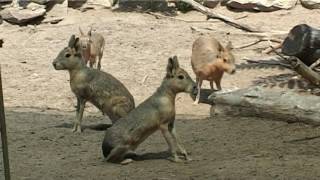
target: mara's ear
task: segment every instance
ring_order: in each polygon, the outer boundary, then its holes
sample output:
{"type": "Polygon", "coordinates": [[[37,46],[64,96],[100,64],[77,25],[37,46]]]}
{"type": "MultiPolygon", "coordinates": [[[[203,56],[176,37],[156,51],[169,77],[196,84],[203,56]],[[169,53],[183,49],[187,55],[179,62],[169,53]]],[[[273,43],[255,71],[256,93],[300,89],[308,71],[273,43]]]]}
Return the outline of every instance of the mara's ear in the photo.
{"type": "Polygon", "coordinates": [[[234,50],[234,48],[231,41],[230,40],[226,46],[226,50],[227,50],[231,51],[233,48],[234,50]]]}
{"type": "Polygon", "coordinates": [[[179,67],[179,65],[178,61],[177,56],[172,56],[174,57],[170,57],[168,60],[167,71],[167,76],[172,77],[174,74],[175,76],[176,71],[179,67]]]}
{"type": "Polygon", "coordinates": [[[90,27],[90,30],[88,32],[88,36],[91,37],[92,33],[92,27],[90,27]]]}
{"type": "Polygon", "coordinates": [[[78,51],[79,47],[79,43],[77,42],[79,42],[79,38],[77,37],[76,39],[75,35],[72,35],[70,38],[68,46],[70,48],[75,49],[75,51],[78,51]]]}
{"type": "Polygon", "coordinates": [[[74,47],[73,47],[76,51],[77,53],[78,51],[80,46],[79,43],[79,38],[78,36],[75,40],[74,45],[74,47]]]}
{"type": "Polygon", "coordinates": [[[75,35],[71,35],[68,45],[68,47],[73,48],[74,47],[76,42],[76,38],[75,35]]]}
{"type": "Polygon", "coordinates": [[[80,34],[83,35],[84,35],[84,34],[81,28],[79,27],[80,34]]]}

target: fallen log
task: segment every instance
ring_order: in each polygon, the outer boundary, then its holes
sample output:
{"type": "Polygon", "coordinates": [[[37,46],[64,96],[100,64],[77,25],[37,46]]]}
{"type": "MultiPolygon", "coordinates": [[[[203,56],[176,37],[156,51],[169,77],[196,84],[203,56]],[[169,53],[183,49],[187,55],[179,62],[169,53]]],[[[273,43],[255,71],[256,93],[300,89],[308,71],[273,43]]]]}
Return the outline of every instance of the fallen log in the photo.
{"type": "Polygon", "coordinates": [[[239,117],[239,116],[246,117],[256,117],[267,118],[273,120],[285,121],[289,123],[299,122],[314,125],[320,125],[320,97],[312,95],[303,95],[296,93],[292,91],[275,91],[269,90],[259,87],[255,87],[253,88],[243,89],[227,93],[219,94],[215,94],[211,95],[209,99],[215,104],[211,108],[211,116],[215,116],[216,113],[239,117]]]}
{"type": "Polygon", "coordinates": [[[313,84],[317,86],[320,86],[320,74],[314,71],[297,58],[293,57],[290,58],[291,64],[294,70],[304,78],[308,80],[313,84]]]}
{"type": "MultiPolygon", "coordinates": [[[[315,71],[314,71],[298,58],[294,56],[290,56],[289,58],[284,57],[281,53],[278,53],[274,48],[273,51],[274,52],[280,57],[284,60],[288,62],[292,67],[293,70],[295,71],[304,78],[311,82],[313,84],[317,86],[320,86],[320,74],[315,71]]],[[[318,61],[314,62],[317,63],[317,62],[318,61]]]]}

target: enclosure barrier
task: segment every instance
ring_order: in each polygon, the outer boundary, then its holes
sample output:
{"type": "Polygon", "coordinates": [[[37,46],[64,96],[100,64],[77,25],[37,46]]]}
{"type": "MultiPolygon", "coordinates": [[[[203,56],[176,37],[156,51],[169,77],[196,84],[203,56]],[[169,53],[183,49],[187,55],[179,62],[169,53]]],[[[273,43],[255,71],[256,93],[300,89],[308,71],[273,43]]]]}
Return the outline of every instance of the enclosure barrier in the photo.
{"type": "Polygon", "coordinates": [[[7,135],[6,130],[5,115],[3,97],[2,83],[1,70],[1,65],[0,67],[0,124],[1,136],[3,155],[3,160],[4,168],[5,180],[10,180],[10,174],[9,157],[8,152],[7,135]]]}

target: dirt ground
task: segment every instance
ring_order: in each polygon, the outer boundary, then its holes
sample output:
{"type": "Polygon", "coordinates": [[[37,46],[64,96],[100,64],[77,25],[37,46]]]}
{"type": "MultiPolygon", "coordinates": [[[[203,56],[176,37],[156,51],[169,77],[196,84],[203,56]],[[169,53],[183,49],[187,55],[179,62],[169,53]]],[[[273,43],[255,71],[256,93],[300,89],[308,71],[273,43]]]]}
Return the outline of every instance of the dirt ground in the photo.
{"type": "MultiPolygon", "coordinates": [[[[0,25],[0,37],[4,38],[4,48],[0,48],[0,62],[2,72],[8,131],[12,179],[16,180],[55,179],[107,179],[132,180],[136,179],[173,180],[232,179],[320,179],[320,139],[302,139],[319,135],[319,128],[301,124],[289,124],[268,119],[248,118],[234,118],[221,115],[213,119],[209,118],[209,106],[201,104],[197,106],[192,105],[192,101],[188,95],[180,95],[177,99],[177,130],[193,161],[182,163],[173,163],[167,160],[167,145],[159,132],[154,134],[138,147],[137,153],[141,155],[141,160],[125,166],[103,162],[101,144],[104,132],[86,129],[82,134],[71,133],[71,128],[62,128],[71,125],[75,117],[74,106],[76,100],[69,87],[69,74],[65,71],[56,71],[52,66],[52,61],[61,49],[66,46],[70,35],[78,32],[79,25],[86,30],[90,25],[105,36],[107,44],[102,62],[102,70],[112,74],[126,85],[135,98],[136,105],[151,95],[160,84],[165,72],[168,56],[177,55],[181,65],[194,78],[190,65],[191,43],[201,34],[191,31],[190,27],[208,27],[212,29],[211,33],[225,45],[227,41],[226,33],[230,33],[230,39],[236,47],[254,41],[256,37],[247,35],[243,32],[217,20],[206,22],[191,23],[169,19],[155,19],[152,15],[138,13],[112,12],[108,10],[100,10],[81,12],[70,9],[68,17],[57,25],[43,25],[22,27],[6,24],[0,25]]],[[[287,31],[297,24],[306,23],[315,27],[319,27],[317,18],[320,14],[320,10],[309,10],[299,7],[289,11],[278,11],[270,13],[232,12],[220,7],[216,11],[235,18],[247,15],[239,21],[268,30],[287,31]]],[[[289,71],[276,68],[257,68],[249,69],[243,68],[234,75],[225,75],[222,84],[223,88],[242,88],[254,85],[257,81],[265,83],[272,81],[267,77],[276,77],[275,80],[285,81],[292,76],[289,71]]],[[[265,55],[259,53],[268,43],[262,43],[256,46],[234,51],[238,64],[246,62],[240,59],[247,58],[262,59],[265,55]]],[[[84,125],[111,122],[103,116],[91,104],[85,110],[84,125]]],[[[187,20],[205,20],[205,16],[196,12],[184,13],[176,17],[187,20]]],[[[209,87],[206,82],[203,87],[209,87]]]]}

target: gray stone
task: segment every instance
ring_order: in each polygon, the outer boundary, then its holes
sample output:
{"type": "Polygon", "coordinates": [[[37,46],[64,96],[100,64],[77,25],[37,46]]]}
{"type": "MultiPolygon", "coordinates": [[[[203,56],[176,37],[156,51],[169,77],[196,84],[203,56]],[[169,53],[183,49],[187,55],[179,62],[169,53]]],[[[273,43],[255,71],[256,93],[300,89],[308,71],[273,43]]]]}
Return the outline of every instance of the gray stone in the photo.
{"type": "Polygon", "coordinates": [[[294,7],[297,3],[298,0],[230,0],[226,2],[226,6],[231,7],[236,9],[247,10],[267,11],[273,11],[281,9],[290,9],[294,7]]]}
{"type": "Polygon", "coordinates": [[[320,0],[300,0],[302,5],[307,8],[312,9],[320,9],[320,0]]]}
{"type": "Polygon", "coordinates": [[[205,0],[203,3],[203,5],[209,8],[214,8],[219,4],[221,0],[205,0]]]}

